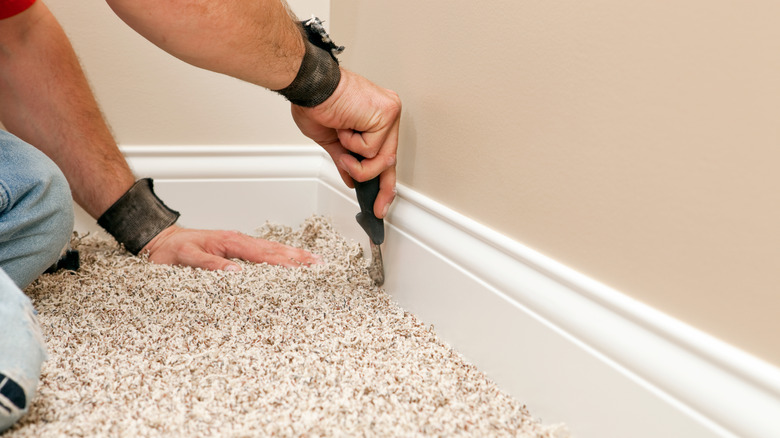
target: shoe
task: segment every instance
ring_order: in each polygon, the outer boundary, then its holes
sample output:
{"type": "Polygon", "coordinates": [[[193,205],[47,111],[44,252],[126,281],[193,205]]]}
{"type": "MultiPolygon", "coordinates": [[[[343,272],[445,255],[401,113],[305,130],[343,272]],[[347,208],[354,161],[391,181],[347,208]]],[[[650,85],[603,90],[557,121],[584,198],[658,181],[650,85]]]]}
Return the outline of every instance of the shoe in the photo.
{"type": "Polygon", "coordinates": [[[22,387],[13,380],[1,373],[0,374],[0,413],[12,414],[12,413],[24,410],[26,407],[26,396],[22,387]]]}

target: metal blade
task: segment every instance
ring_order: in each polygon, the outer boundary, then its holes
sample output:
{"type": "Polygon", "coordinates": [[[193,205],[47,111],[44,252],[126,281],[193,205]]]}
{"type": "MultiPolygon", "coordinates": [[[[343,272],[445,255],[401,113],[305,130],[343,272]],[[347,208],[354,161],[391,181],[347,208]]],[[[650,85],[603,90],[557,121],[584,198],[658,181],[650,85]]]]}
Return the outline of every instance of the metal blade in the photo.
{"type": "Polygon", "coordinates": [[[371,252],[372,256],[371,262],[369,266],[369,274],[372,279],[377,286],[382,286],[384,282],[384,273],[383,260],[380,246],[370,241],[371,252]]]}

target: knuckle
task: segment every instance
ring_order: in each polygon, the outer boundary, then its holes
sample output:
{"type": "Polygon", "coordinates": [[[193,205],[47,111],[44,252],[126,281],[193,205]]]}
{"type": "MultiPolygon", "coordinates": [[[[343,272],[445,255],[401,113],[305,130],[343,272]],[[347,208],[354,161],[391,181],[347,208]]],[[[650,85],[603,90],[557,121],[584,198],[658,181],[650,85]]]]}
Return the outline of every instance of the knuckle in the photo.
{"type": "Polygon", "coordinates": [[[225,240],[234,240],[240,238],[243,234],[235,230],[224,230],[220,232],[220,238],[224,239],[225,240]]]}
{"type": "Polygon", "coordinates": [[[400,112],[402,108],[402,102],[399,95],[394,91],[390,90],[389,91],[390,102],[389,105],[390,107],[397,112],[400,112]]]}
{"type": "Polygon", "coordinates": [[[388,113],[389,113],[394,116],[392,117],[394,118],[398,116],[401,112],[402,108],[402,105],[400,99],[397,100],[393,100],[388,103],[387,108],[388,113]]]}
{"type": "Polygon", "coordinates": [[[183,246],[179,251],[179,258],[183,260],[196,260],[202,255],[201,250],[194,246],[183,246]]]}
{"type": "Polygon", "coordinates": [[[243,233],[233,230],[223,230],[218,232],[216,236],[219,241],[222,245],[223,250],[228,247],[236,245],[242,241],[244,237],[243,233]]]}

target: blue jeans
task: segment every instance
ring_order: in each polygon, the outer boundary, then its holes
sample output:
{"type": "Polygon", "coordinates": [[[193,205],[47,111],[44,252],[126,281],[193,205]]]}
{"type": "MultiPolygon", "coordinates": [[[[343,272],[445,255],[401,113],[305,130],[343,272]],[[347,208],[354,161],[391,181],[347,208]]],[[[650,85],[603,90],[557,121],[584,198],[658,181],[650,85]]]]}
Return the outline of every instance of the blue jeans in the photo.
{"type": "Polygon", "coordinates": [[[0,130],[0,432],[10,427],[26,412],[37,388],[42,363],[46,357],[46,350],[33,307],[29,299],[21,290],[57,261],[70,239],[74,220],[71,193],[65,177],[56,165],[39,150],[8,133],[0,130]]]}

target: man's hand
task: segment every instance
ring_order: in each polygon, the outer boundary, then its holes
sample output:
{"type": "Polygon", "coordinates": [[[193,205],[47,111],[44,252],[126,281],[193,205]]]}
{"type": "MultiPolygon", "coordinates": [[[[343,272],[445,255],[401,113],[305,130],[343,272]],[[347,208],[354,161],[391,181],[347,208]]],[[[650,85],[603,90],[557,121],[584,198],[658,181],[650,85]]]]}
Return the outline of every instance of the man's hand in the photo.
{"type": "Polygon", "coordinates": [[[322,146],[329,154],[338,168],[342,178],[349,188],[354,186],[352,180],[366,181],[380,175],[380,190],[374,205],[374,214],[379,218],[384,218],[395,195],[396,173],[395,169],[401,108],[401,100],[395,92],[379,87],[363,77],[342,68],[340,82],[334,93],[324,102],[316,107],[310,108],[292,105],[292,115],[301,132],[322,146]],[[350,155],[349,150],[361,155],[366,158],[361,162],[350,155]]]}
{"type": "Polygon", "coordinates": [[[266,263],[291,267],[308,266],[321,263],[320,257],[302,249],[292,247],[279,243],[253,237],[234,231],[192,230],[173,225],[156,236],[141,252],[149,254],[149,260],[155,263],[188,266],[212,270],[240,271],[242,267],[228,259],[235,258],[257,263],[266,263]]]}

